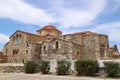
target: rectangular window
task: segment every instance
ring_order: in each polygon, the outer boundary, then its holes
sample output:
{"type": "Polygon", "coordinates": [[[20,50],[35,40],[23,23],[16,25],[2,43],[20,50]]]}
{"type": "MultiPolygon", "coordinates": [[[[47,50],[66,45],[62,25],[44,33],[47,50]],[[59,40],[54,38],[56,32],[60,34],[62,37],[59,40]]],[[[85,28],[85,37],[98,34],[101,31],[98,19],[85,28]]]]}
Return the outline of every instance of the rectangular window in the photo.
{"type": "Polygon", "coordinates": [[[104,48],[100,48],[100,57],[103,58],[106,56],[104,54],[105,52],[104,48]]]}

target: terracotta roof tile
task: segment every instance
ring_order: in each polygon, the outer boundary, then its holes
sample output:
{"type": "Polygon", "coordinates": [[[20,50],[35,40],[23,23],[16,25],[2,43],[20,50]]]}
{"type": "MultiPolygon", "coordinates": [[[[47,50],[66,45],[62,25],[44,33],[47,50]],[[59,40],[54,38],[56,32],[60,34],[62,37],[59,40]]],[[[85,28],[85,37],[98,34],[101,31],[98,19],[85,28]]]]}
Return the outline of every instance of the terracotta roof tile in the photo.
{"type": "Polygon", "coordinates": [[[37,32],[43,30],[56,30],[60,32],[62,32],[55,27],[56,26],[51,25],[47,25],[42,28],[38,30],[37,31],[37,32]]]}

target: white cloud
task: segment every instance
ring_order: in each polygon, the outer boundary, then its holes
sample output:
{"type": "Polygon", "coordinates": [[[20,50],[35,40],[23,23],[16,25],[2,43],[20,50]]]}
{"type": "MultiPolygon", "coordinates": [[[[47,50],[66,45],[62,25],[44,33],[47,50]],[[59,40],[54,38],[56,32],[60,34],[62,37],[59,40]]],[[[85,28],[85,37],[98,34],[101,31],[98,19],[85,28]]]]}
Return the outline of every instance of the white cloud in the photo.
{"type": "Polygon", "coordinates": [[[68,28],[73,27],[77,27],[84,26],[90,24],[91,24],[92,21],[96,19],[96,18],[99,14],[99,13],[103,11],[106,5],[106,1],[104,0],[96,0],[98,1],[94,0],[87,0],[81,1],[75,0],[73,3],[73,0],[69,0],[69,5],[71,5],[75,2],[76,4],[77,2],[82,4],[82,6],[80,5],[75,6],[77,5],[75,5],[71,7],[67,6],[67,2],[66,0],[62,0],[62,1],[58,3],[57,1],[54,6],[55,6],[53,10],[59,11],[57,12],[56,13],[55,19],[57,19],[57,21],[60,25],[62,27],[68,28]],[[84,4],[84,8],[83,6],[84,4]]]}
{"type": "Polygon", "coordinates": [[[0,0],[0,18],[8,18],[19,21],[25,23],[38,24],[36,25],[49,24],[47,23],[52,22],[54,21],[50,14],[47,14],[45,10],[39,9],[34,7],[27,3],[22,0],[0,0]]]}
{"type": "Polygon", "coordinates": [[[110,41],[115,41],[120,42],[120,22],[110,22],[112,23],[107,23],[99,25],[98,25],[94,28],[91,30],[98,32],[109,35],[110,41]]]}
{"type": "MultiPolygon", "coordinates": [[[[79,27],[83,25],[87,25],[91,23],[94,19],[95,20],[99,13],[102,12],[105,7],[106,3],[106,0],[86,0],[82,1],[74,0],[47,0],[46,2],[46,6],[49,2],[53,4],[48,8],[50,9],[46,8],[43,10],[44,9],[37,8],[22,0],[0,0],[0,18],[8,18],[19,21],[24,23],[28,23],[40,25],[45,25],[49,23],[49,22],[54,23],[56,22],[57,23],[62,27],[68,28],[73,27],[79,27]],[[75,5],[77,2],[77,4],[79,3],[81,5],[75,5]],[[72,5],[74,6],[71,6],[72,5]],[[69,7],[70,6],[72,7],[69,7]]],[[[40,3],[40,5],[44,5],[42,4],[40,3]]]]}
{"type": "Polygon", "coordinates": [[[1,44],[5,43],[9,41],[9,37],[7,35],[1,34],[0,35],[0,44],[1,44]]]}

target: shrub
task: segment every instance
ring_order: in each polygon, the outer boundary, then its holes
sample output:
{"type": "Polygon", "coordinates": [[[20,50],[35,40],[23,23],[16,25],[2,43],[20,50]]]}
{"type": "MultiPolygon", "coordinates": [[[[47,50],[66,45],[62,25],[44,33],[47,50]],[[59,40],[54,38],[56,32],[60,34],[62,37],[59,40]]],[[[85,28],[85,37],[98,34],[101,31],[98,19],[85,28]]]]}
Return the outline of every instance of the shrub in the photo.
{"type": "Polygon", "coordinates": [[[49,73],[50,67],[50,62],[48,61],[42,61],[40,67],[40,72],[41,70],[42,74],[46,74],[49,73]]]}
{"type": "Polygon", "coordinates": [[[105,70],[109,77],[117,77],[117,75],[118,75],[120,70],[119,63],[113,62],[104,62],[105,67],[106,66],[105,70]]]}
{"type": "Polygon", "coordinates": [[[25,65],[25,72],[28,73],[35,73],[37,65],[36,62],[32,61],[27,61],[27,63],[25,65]]]}
{"type": "Polygon", "coordinates": [[[75,71],[76,71],[78,76],[81,75],[93,76],[94,75],[98,72],[99,66],[98,62],[95,60],[78,60],[75,62],[75,66],[73,67],[75,67],[75,71]]]}
{"type": "Polygon", "coordinates": [[[69,61],[61,60],[62,61],[57,61],[57,68],[56,68],[58,76],[59,75],[67,75],[69,73],[71,64],[70,63],[69,61]]]}

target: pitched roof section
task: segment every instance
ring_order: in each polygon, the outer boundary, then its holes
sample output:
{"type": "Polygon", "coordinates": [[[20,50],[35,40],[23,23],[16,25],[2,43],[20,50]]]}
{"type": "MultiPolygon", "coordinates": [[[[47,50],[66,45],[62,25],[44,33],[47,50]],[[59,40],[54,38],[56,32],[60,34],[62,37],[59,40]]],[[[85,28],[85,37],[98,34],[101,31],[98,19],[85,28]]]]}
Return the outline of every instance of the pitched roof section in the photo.
{"type": "Polygon", "coordinates": [[[107,36],[108,35],[100,34],[95,32],[89,31],[85,31],[83,32],[77,32],[69,34],[64,35],[62,36],[73,35],[90,35],[94,34],[107,36]]]}
{"type": "Polygon", "coordinates": [[[76,32],[71,34],[97,34],[99,33],[89,31],[85,31],[83,32],[76,32]]]}
{"type": "Polygon", "coordinates": [[[10,38],[15,34],[18,32],[20,32],[26,34],[30,34],[31,35],[40,37],[40,36],[35,34],[23,31],[19,30],[18,30],[10,36],[10,38]]]}
{"type": "Polygon", "coordinates": [[[36,34],[34,34],[27,32],[19,30],[17,30],[14,34],[10,36],[10,38],[18,32],[20,32],[27,35],[27,42],[32,43],[30,42],[35,43],[41,43],[41,42],[46,40],[46,38],[36,34]]]}
{"type": "Polygon", "coordinates": [[[54,26],[50,24],[48,25],[47,25],[42,28],[38,30],[37,31],[37,32],[43,30],[56,30],[60,32],[62,31],[59,30],[54,26]]]}

